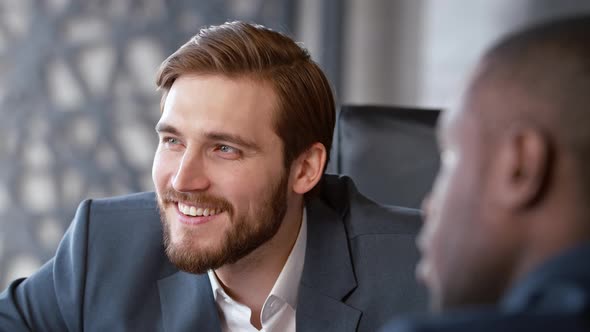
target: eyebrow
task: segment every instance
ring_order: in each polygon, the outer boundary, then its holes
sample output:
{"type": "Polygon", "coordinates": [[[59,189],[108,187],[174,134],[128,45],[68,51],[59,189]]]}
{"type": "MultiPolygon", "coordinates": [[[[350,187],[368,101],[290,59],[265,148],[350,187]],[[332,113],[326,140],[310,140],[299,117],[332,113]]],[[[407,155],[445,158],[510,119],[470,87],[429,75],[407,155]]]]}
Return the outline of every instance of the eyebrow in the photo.
{"type": "MultiPolygon", "coordinates": [[[[205,132],[204,136],[209,140],[216,141],[223,141],[244,147],[244,148],[256,151],[260,151],[261,147],[256,143],[252,141],[238,135],[221,132],[205,132]]],[[[182,137],[183,136],[178,129],[171,125],[163,122],[159,122],[156,126],[155,129],[157,133],[167,133],[182,137]]]]}
{"type": "Polygon", "coordinates": [[[166,123],[158,122],[155,127],[155,131],[158,133],[168,133],[173,134],[179,136],[181,136],[180,131],[171,125],[170,125],[166,123]]]}

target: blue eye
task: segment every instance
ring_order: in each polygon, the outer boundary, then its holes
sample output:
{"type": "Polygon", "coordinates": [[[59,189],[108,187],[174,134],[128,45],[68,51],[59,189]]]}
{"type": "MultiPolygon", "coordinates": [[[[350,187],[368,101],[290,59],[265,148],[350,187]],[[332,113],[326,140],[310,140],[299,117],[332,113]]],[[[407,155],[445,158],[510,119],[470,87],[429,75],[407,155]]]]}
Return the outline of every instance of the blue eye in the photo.
{"type": "Polygon", "coordinates": [[[169,137],[164,137],[163,140],[164,143],[171,144],[176,145],[174,144],[179,144],[179,140],[177,138],[169,137]]]}
{"type": "Polygon", "coordinates": [[[234,148],[230,146],[225,145],[221,145],[219,148],[220,151],[224,153],[234,153],[238,151],[234,148]]]}
{"type": "Polygon", "coordinates": [[[168,136],[165,136],[160,139],[160,145],[165,148],[168,149],[176,149],[182,146],[182,142],[177,138],[168,136]]]}
{"type": "Polygon", "coordinates": [[[236,160],[241,158],[242,154],[242,152],[238,149],[231,146],[226,145],[222,144],[220,144],[215,147],[215,150],[218,154],[218,156],[224,159],[231,160],[236,160]]]}

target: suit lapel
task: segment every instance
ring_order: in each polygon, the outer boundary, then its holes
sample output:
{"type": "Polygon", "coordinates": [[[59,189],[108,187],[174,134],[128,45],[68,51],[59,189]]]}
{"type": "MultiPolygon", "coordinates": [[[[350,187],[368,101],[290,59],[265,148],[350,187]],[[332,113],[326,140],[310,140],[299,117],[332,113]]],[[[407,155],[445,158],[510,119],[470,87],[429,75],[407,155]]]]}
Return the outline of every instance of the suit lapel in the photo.
{"type": "Polygon", "coordinates": [[[221,331],[217,310],[207,274],[199,275],[194,275],[180,271],[158,281],[158,285],[160,297],[164,328],[165,331],[173,332],[182,331],[221,331]]]}
{"type": "Polygon", "coordinates": [[[310,200],[306,206],[308,217],[308,227],[307,244],[304,267],[299,293],[296,315],[297,331],[343,331],[355,331],[362,312],[343,303],[343,299],[354,290],[357,285],[352,266],[347,235],[340,215],[318,200],[310,200]]]}

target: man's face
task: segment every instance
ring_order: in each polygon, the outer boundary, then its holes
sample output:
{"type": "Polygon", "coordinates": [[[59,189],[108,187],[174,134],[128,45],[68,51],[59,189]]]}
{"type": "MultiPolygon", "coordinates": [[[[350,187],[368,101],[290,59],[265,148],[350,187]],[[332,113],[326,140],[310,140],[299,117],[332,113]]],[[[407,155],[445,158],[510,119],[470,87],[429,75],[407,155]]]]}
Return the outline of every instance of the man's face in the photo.
{"type": "Polygon", "coordinates": [[[491,220],[499,216],[493,208],[489,183],[493,180],[490,171],[493,150],[488,143],[484,144],[481,132],[481,126],[473,109],[481,107],[474,98],[468,98],[460,108],[446,112],[442,117],[439,129],[439,140],[441,151],[441,166],[434,186],[429,198],[425,200],[424,208],[426,215],[425,225],[419,237],[418,243],[423,255],[417,270],[418,277],[427,285],[430,291],[432,309],[436,311],[470,304],[484,304],[494,300],[497,290],[497,278],[502,259],[497,249],[497,242],[501,242],[491,220]]]}
{"type": "Polygon", "coordinates": [[[193,273],[202,273],[237,261],[272,238],[279,229],[287,208],[288,172],[284,167],[282,141],[274,131],[273,118],[277,103],[273,90],[267,85],[247,79],[231,79],[220,76],[185,75],[178,78],[172,86],[167,96],[161,118],[157,126],[159,145],[155,156],[152,175],[155,184],[164,231],[166,251],[171,261],[181,269],[193,273]]]}

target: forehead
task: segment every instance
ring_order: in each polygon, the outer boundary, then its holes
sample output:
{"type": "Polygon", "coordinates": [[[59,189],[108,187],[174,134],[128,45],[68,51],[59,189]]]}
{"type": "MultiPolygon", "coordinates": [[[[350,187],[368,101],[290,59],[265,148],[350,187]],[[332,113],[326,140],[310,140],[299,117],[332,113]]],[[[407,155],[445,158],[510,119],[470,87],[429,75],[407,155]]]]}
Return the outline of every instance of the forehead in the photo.
{"type": "Polygon", "coordinates": [[[166,97],[160,121],[173,126],[182,131],[196,133],[207,131],[225,132],[253,136],[274,132],[274,123],[277,101],[276,95],[270,84],[248,78],[230,78],[218,75],[183,75],[178,78],[171,87],[166,97]]]}
{"type": "Polygon", "coordinates": [[[483,88],[480,83],[477,73],[469,84],[454,101],[449,109],[443,112],[438,124],[439,137],[445,138],[454,137],[464,139],[473,139],[479,137],[481,133],[483,116],[481,115],[485,112],[490,111],[489,98],[484,98],[485,92],[489,90],[488,88],[483,88]]]}
{"type": "Polygon", "coordinates": [[[454,137],[457,137],[461,130],[461,123],[463,123],[462,119],[465,115],[466,110],[463,101],[454,103],[446,110],[442,113],[437,125],[437,134],[438,140],[442,142],[446,142],[454,137]]]}

